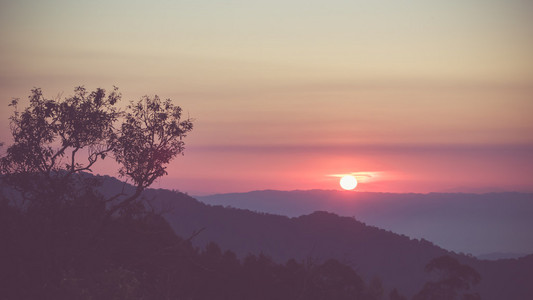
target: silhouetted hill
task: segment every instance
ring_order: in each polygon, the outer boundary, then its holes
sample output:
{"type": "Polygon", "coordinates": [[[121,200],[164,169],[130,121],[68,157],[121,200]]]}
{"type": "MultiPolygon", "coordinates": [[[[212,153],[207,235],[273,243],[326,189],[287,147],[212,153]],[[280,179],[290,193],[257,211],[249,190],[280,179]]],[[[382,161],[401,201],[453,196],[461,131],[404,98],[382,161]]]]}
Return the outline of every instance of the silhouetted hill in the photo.
{"type": "Polygon", "coordinates": [[[378,300],[383,292],[381,285],[375,280],[368,284],[349,266],[334,259],[311,264],[307,261],[297,261],[292,259],[278,264],[264,254],[249,255],[239,260],[231,250],[224,251],[216,244],[212,242],[201,248],[193,247],[189,240],[179,237],[164,218],[151,209],[162,209],[155,200],[150,203],[140,202],[127,207],[109,219],[107,204],[109,199],[91,189],[77,190],[75,194],[58,194],[45,198],[28,198],[23,202],[12,196],[12,190],[0,185],[0,299],[137,299],[141,300],[178,299],[213,300],[221,299],[244,300],[291,300],[295,299],[318,300],[378,300]]]}
{"type": "MultiPolygon", "coordinates": [[[[462,262],[471,266],[480,272],[482,279],[478,289],[483,299],[527,299],[529,295],[533,295],[533,287],[529,283],[533,277],[533,255],[522,258],[493,261],[482,261],[472,257],[451,253],[425,240],[419,240],[367,225],[351,217],[343,217],[323,211],[293,218],[227,207],[206,205],[187,195],[167,190],[151,190],[145,191],[145,196],[149,199],[154,199],[157,208],[166,211],[164,216],[178,234],[186,237],[205,228],[193,241],[196,246],[204,246],[212,241],[242,257],[250,253],[265,253],[277,261],[283,262],[290,258],[303,259],[312,258],[323,261],[333,257],[349,264],[362,276],[368,280],[374,277],[379,277],[387,288],[397,287],[402,294],[411,295],[418,291],[429,278],[423,268],[431,259],[446,254],[450,254],[462,262]]],[[[112,184],[105,188],[112,188],[112,184]]]]}
{"type": "Polygon", "coordinates": [[[268,190],[244,193],[226,194],[198,197],[194,197],[207,204],[228,206],[262,212],[292,216],[308,214],[318,210],[330,211],[343,216],[352,216],[367,224],[419,239],[423,238],[429,240],[442,247],[459,252],[471,253],[478,255],[497,252],[510,253],[533,253],[533,237],[529,229],[533,227],[533,193],[500,193],[478,194],[451,193],[409,194],[356,192],[318,190],[304,191],[274,191],[268,190]]]}

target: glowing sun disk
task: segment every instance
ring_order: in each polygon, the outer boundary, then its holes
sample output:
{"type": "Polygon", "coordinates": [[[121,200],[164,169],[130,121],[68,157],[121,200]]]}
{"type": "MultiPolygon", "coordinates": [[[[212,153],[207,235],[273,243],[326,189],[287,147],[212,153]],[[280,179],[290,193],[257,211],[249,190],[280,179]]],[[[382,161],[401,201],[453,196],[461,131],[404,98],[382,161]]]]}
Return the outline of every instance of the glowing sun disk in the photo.
{"type": "Polygon", "coordinates": [[[357,181],[355,177],[351,175],[344,175],[340,180],[340,185],[343,189],[348,190],[353,190],[357,185],[357,181]]]}

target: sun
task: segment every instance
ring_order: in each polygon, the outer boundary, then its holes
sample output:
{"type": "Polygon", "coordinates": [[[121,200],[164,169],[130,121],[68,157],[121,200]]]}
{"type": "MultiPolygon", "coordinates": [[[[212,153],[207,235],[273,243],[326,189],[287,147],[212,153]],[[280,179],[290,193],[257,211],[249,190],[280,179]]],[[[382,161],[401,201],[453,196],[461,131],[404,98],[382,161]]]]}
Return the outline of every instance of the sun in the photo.
{"type": "Polygon", "coordinates": [[[351,175],[344,175],[340,180],[340,185],[343,189],[348,190],[354,190],[357,185],[357,181],[355,177],[351,175]]]}

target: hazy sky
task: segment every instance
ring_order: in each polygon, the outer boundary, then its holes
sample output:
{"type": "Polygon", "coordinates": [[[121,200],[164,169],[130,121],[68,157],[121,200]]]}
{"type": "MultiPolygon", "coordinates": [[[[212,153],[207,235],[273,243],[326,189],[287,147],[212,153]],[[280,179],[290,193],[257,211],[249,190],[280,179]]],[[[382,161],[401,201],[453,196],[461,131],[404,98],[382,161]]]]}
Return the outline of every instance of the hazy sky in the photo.
{"type": "MultiPolygon", "coordinates": [[[[327,175],[369,171],[372,177],[361,177],[360,190],[414,192],[458,190],[466,191],[533,190],[533,0],[368,1],[132,1],[59,1],[0,0],[0,58],[1,140],[9,140],[7,103],[14,97],[26,98],[32,87],[42,87],[46,96],[69,95],[75,86],[84,85],[88,88],[119,86],[126,100],[154,94],[175,100],[195,121],[195,128],[187,139],[187,152],[169,166],[169,175],[155,185],[197,194],[246,191],[256,189],[337,189],[338,178],[327,175]]],[[[114,172],[107,166],[99,171],[114,172]]]]}

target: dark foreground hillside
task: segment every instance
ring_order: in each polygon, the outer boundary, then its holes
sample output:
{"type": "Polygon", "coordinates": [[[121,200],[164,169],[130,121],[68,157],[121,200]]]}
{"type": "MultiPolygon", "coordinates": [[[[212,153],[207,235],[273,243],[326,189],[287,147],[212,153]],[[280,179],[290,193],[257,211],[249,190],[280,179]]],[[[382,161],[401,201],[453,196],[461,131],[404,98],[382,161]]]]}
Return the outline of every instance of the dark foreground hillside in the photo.
{"type": "MultiPolygon", "coordinates": [[[[426,241],[421,241],[366,225],[352,218],[323,212],[292,218],[204,204],[184,194],[167,190],[145,190],[144,196],[150,204],[129,207],[111,219],[102,218],[106,212],[105,197],[89,192],[64,202],[44,201],[25,208],[11,198],[11,193],[5,193],[0,202],[0,299],[388,299],[403,299],[393,288],[410,297],[436,278],[424,273],[424,267],[436,258],[448,255],[480,273],[482,281],[473,289],[484,299],[530,299],[533,294],[533,256],[510,260],[486,261],[448,252],[426,241]]],[[[109,177],[101,190],[104,194],[123,189],[123,183],[109,177]]]]}
{"type": "Polygon", "coordinates": [[[352,218],[339,216],[325,212],[316,212],[312,214],[295,218],[291,218],[217,206],[208,206],[188,196],[165,190],[149,190],[146,194],[159,200],[161,205],[171,209],[165,216],[175,231],[182,235],[204,229],[194,240],[195,245],[204,245],[210,241],[220,244],[222,248],[231,249],[241,256],[262,251],[277,261],[284,261],[289,258],[303,259],[309,257],[325,260],[333,257],[349,264],[365,279],[380,278],[385,286],[389,288],[395,287],[404,294],[411,295],[418,291],[429,278],[423,267],[432,259],[445,254],[449,254],[480,272],[482,279],[477,288],[483,299],[529,299],[533,294],[533,286],[527,282],[533,282],[533,255],[522,258],[496,261],[482,261],[473,257],[451,253],[424,240],[417,240],[373,227],[368,226],[352,218]]]}
{"type": "Polygon", "coordinates": [[[224,299],[288,299],[314,299],[318,300],[337,299],[377,300],[383,291],[379,285],[369,285],[349,266],[334,259],[329,259],[319,263],[290,260],[283,263],[275,262],[265,255],[248,255],[240,261],[232,251],[222,251],[218,245],[210,243],[200,249],[192,246],[190,241],[194,236],[183,238],[177,236],[165,220],[145,207],[132,207],[104,223],[102,217],[106,211],[103,198],[90,193],[58,203],[50,201],[25,207],[5,197],[0,197],[0,299],[10,300],[15,299],[185,299],[211,300],[224,299]]]}

